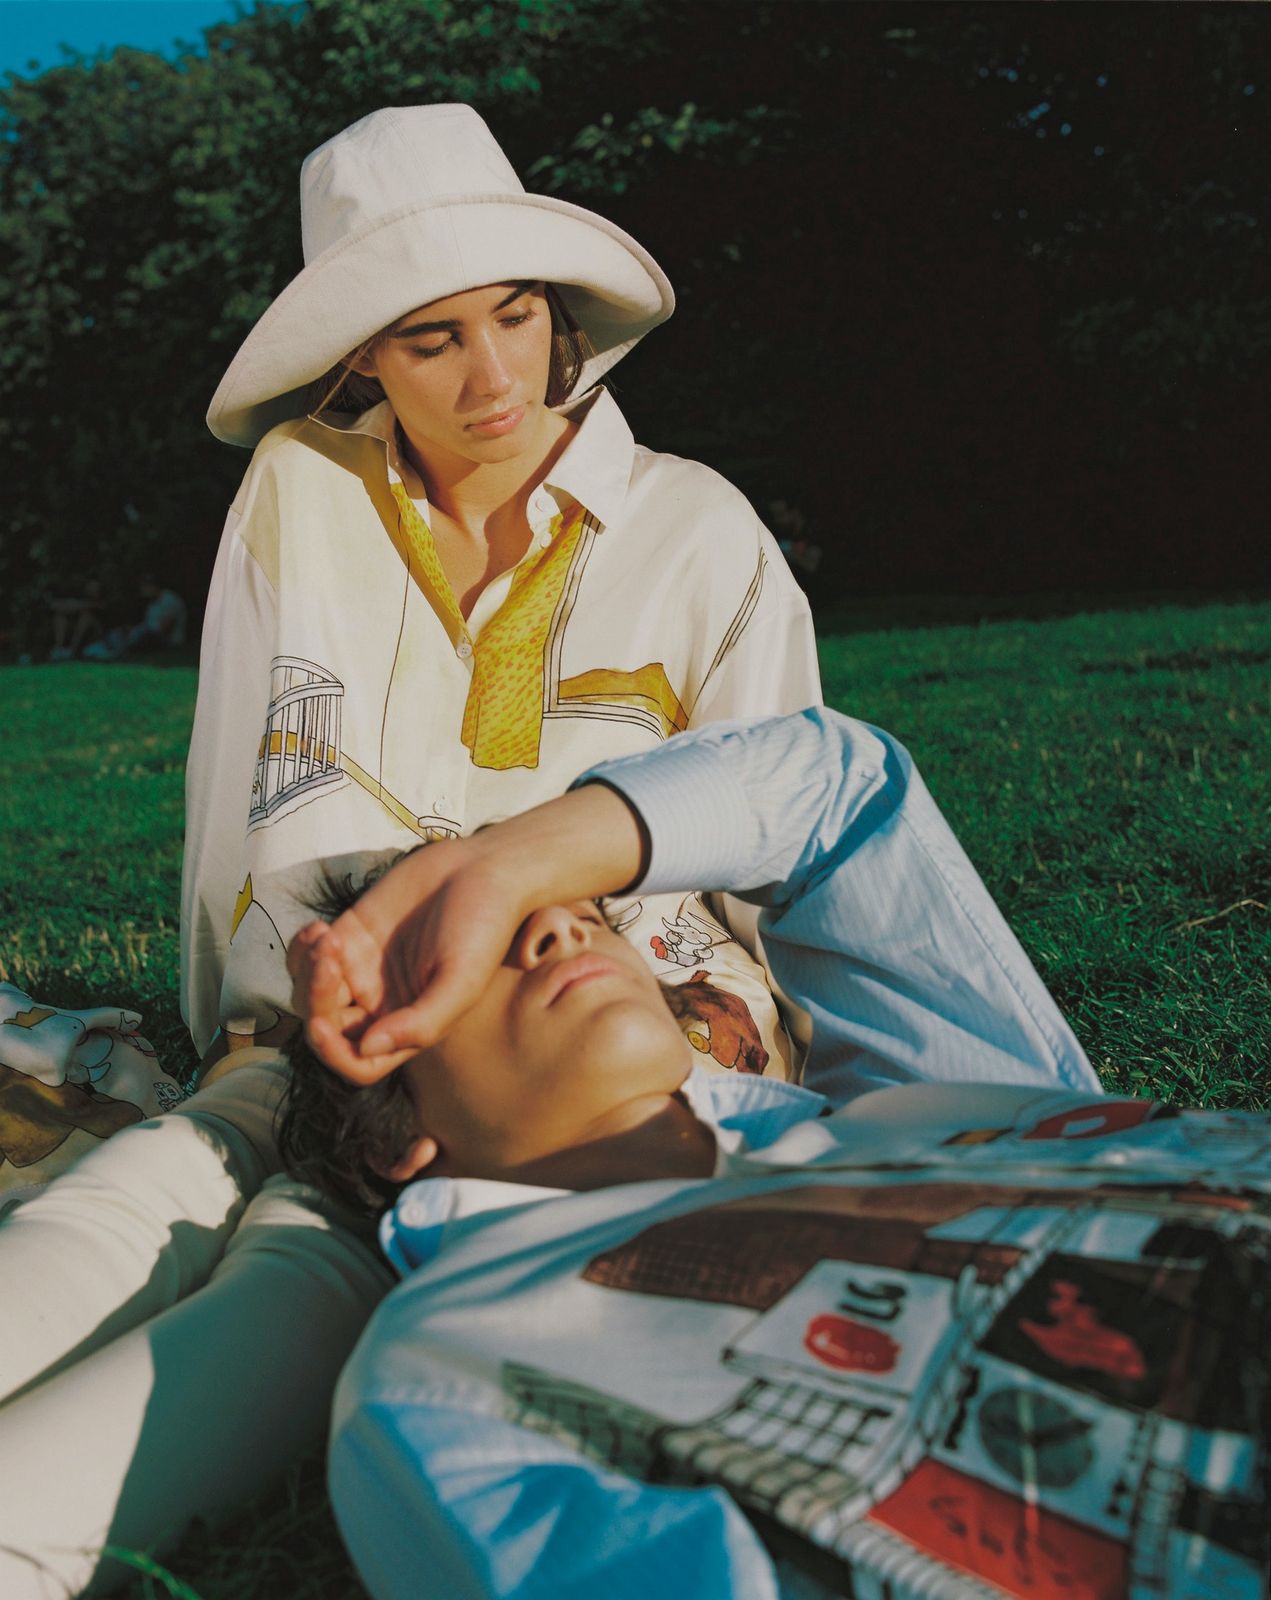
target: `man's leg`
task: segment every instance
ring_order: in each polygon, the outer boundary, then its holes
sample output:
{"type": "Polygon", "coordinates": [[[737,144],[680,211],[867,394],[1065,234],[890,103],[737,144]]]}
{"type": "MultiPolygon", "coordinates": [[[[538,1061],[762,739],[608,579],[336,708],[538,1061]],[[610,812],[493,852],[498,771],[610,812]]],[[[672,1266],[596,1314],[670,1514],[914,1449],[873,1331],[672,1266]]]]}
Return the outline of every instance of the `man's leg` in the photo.
{"type": "Polygon", "coordinates": [[[390,1285],[391,1274],[374,1249],[372,1227],[355,1223],[303,1185],[275,1177],[252,1202],[208,1285],[159,1316],[0,1409],[0,1592],[9,1600],[64,1600],[95,1577],[102,1588],[121,1574],[99,1558],[103,1544],[148,1551],[175,1537],[195,1516],[212,1517],[252,1499],[325,1433],[334,1382],[374,1306],[390,1285]]]}
{"type": "Polygon", "coordinates": [[[278,1164],[272,1132],[273,1112],[290,1067],[276,1052],[257,1048],[193,1097],[177,1111],[121,1131],[90,1152],[42,1192],[5,1215],[0,1224],[0,1400],[78,1360],[181,1299],[208,1279],[248,1201],[278,1164]]]}

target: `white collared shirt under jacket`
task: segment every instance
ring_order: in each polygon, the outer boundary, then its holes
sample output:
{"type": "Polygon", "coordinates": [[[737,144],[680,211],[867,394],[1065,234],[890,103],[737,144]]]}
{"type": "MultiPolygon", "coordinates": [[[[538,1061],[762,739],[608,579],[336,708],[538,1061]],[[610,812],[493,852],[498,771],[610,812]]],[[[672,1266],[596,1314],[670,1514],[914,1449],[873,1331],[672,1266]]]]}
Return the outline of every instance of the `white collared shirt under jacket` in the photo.
{"type": "MultiPolygon", "coordinates": [[[[315,862],[360,876],[367,856],[465,832],[553,797],[596,760],[653,748],[673,733],[726,717],[765,715],[821,701],[810,612],[777,547],[743,496],[709,467],[638,447],[612,396],[600,389],[568,409],[580,428],[528,505],[532,541],[522,561],[490,583],[465,621],[457,608],[432,544],[422,486],[397,455],[393,414],[385,402],[343,429],[308,417],[276,427],[259,445],[228,518],[211,587],[204,628],[199,695],[188,768],[182,919],[183,1015],[201,1052],[221,1024],[241,1042],[271,1043],[290,1027],[284,945],[311,913],[315,862]]],[[[649,944],[672,970],[696,960],[718,936],[693,907],[638,907],[655,925],[649,944]]]]}

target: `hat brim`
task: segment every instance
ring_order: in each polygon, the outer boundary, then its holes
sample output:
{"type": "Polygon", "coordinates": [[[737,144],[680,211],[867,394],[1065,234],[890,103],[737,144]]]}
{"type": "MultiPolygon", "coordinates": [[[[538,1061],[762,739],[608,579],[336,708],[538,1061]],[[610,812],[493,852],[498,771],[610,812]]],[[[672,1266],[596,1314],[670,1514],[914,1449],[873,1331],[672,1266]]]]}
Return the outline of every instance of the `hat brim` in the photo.
{"type": "Polygon", "coordinates": [[[566,304],[596,353],[584,366],[574,392],[582,393],[675,308],[672,287],[652,257],[631,237],[604,218],[572,204],[545,196],[500,194],[457,197],[391,212],[338,242],[303,269],[270,305],[239,348],[215,393],[206,419],[214,435],[227,442],[252,447],[274,424],[303,413],[305,389],[369,337],[417,307],[487,284],[529,280],[560,285],[566,304]]]}

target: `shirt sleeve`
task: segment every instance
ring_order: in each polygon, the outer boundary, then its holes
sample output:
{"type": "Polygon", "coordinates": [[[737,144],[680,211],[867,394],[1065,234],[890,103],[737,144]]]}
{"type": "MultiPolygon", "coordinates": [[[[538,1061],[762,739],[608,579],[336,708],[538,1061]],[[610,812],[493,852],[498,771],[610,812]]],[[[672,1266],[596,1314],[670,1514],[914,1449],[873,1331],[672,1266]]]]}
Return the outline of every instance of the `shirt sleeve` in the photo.
{"type": "MultiPolygon", "coordinates": [[[[723,1490],[648,1486],[591,1462],[561,1441],[438,1397],[398,1394],[390,1400],[344,1406],[339,1395],[329,1457],[329,1486],[340,1529],[364,1584],[377,1600],[649,1600],[650,1595],[693,1595],[695,1600],[779,1600],[781,1591],[766,1551],[744,1516],[723,1490]]],[[[351,1389],[347,1373],[340,1390],[351,1389]]]]}
{"type": "Polygon", "coordinates": [[[758,924],[766,959],[779,986],[811,1019],[812,1037],[803,1080],[838,1104],[868,1090],[916,1080],[1039,1083],[1098,1091],[1098,1080],[1071,1031],[937,808],[906,750],[885,732],[815,706],[795,715],[690,730],[653,751],[600,764],[577,781],[601,780],[622,793],[648,826],[652,855],[640,892],[691,888],[725,890],[762,908],[758,924]]]}
{"type": "Polygon", "coordinates": [[[182,882],[181,937],[181,1010],[199,1054],[205,1051],[218,1025],[220,994],[235,902],[245,876],[245,837],[253,777],[269,694],[271,648],[275,633],[276,596],[272,586],[240,536],[238,513],[231,511],[223,534],[207,602],[200,655],[199,686],[186,775],[186,825],[182,882]]]}
{"type": "Polygon", "coordinates": [[[693,706],[688,726],[697,727],[716,721],[785,713],[822,703],[815,635],[809,605],[773,538],[758,524],[758,557],[753,592],[746,596],[720,643],[716,657],[693,706]]]}

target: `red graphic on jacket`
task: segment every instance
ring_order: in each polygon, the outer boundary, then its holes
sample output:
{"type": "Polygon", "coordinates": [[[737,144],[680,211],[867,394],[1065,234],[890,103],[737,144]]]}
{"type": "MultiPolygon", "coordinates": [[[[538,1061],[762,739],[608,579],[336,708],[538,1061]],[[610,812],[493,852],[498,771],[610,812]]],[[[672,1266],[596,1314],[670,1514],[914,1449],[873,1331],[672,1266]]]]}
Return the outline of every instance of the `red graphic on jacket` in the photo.
{"type": "Polygon", "coordinates": [[[1145,1376],[1147,1367],[1142,1351],[1136,1342],[1127,1335],[1102,1323],[1096,1308],[1082,1302],[1079,1286],[1065,1280],[1055,1280],[1046,1310],[1055,1319],[1049,1325],[1021,1318],[1018,1328],[1051,1359],[1067,1367],[1090,1369],[1127,1380],[1139,1380],[1145,1376]]]}
{"type": "Polygon", "coordinates": [[[866,1515],[958,1571],[968,1572],[1006,1594],[1034,1600],[1122,1600],[1129,1591],[1127,1548],[1101,1532],[928,1458],[887,1498],[866,1515]]]}
{"type": "Polygon", "coordinates": [[[815,1315],[808,1323],[803,1339],[804,1347],[819,1361],[835,1370],[882,1373],[894,1370],[901,1346],[883,1331],[831,1312],[815,1315]]]}
{"type": "Polygon", "coordinates": [[[1134,1100],[1093,1100],[1085,1105],[1071,1106],[1043,1119],[1020,1136],[1025,1140],[1033,1140],[1101,1138],[1139,1126],[1161,1112],[1160,1104],[1146,1099],[1134,1100]]]}
{"type": "Polygon", "coordinates": [[[689,1043],[700,1053],[707,1054],[722,1067],[761,1076],[770,1058],[746,1002],[737,996],[714,985],[705,972],[697,972],[688,981],[665,987],[667,1003],[684,1030],[689,1043]]]}

